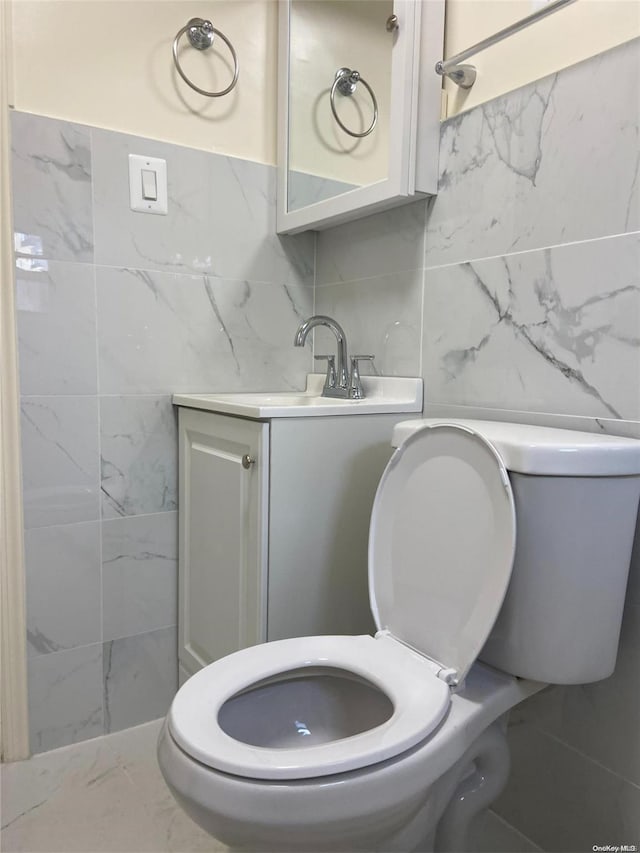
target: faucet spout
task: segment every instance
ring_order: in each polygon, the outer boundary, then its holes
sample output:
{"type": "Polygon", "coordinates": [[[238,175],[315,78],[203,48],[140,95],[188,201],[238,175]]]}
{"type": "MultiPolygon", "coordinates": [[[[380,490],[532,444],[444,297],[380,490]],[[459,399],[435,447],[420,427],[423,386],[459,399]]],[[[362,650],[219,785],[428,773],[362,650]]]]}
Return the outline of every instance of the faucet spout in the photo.
{"type": "Polygon", "coordinates": [[[336,396],[341,395],[347,396],[349,387],[349,377],[347,367],[348,360],[346,336],[341,326],[329,316],[323,315],[315,315],[310,317],[299,326],[294,339],[294,346],[304,346],[309,332],[317,326],[325,326],[333,332],[337,341],[336,375],[335,386],[336,396]]]}

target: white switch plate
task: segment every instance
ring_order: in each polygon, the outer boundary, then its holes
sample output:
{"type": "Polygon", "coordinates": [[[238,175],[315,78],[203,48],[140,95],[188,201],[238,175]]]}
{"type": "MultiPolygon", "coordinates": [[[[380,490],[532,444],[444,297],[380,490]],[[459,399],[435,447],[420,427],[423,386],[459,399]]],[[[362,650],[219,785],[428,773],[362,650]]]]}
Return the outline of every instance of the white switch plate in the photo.
{"type": "Polygon", "coordinates": [[[133,211],[161,215],[166,215],[168,211],[167,176],[166,161],[162,159],[129,154],[129,170],[130,206],[133,211]],[[157,200],[143,199],[142,170],[148,170],[156,172],[157,200]]]}

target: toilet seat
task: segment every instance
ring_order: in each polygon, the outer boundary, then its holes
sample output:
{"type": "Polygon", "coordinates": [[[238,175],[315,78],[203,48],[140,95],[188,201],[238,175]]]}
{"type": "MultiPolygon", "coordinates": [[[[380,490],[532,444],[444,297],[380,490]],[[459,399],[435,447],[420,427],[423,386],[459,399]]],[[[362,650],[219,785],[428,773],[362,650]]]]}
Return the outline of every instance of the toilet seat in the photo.
{"type": "MultiPolygon", "coordinates": [[[[315,778],[367,767],[399,755],[425,739],[442,722],[450,703],[450,686],[461,682],[482,647],[496,619],[509,582],[515,550],[515,511],[512,491],[504,463],[492,444],[472,429],[454,424],[433,424],[413,434],[394,454],[380,481],[372,512],[369,548],[369,582],[372,611],[379,631],[375,639],[368,636],[308,637],[277,641],[236,652],[202,669],[181,687],[169,712],[169,729],[177,745],[199,762],[217,770],[251,779],[284,780],[315,778]],[[218,716],[226,701],[291,671],[317,668],[359,677],[380,690],[393,704],[393,713],[386,721],[358,733],[299,748],[256,746],[225,733],[218,716]]],[[[251,724],[260,717],[252,708],[251,724]]]]}
{"type": "Polygon", "coordinates": [[[382,635],[375,638],[368,636],[321,636],[281,640],[236,652],[202,669],[188,680],[176,695],[169,714],[169,729],[178,746],[199,762],[223,772],[255,779],[306,779],[354,770],[389,759],[407,750],[428,736],[444,718],[450,703],[449,686],[436,676],[438,668],[430,661],[388,636],[382,635]],[[313,667],[343,670],[365,679],[386,694],[394,706],[393,714],[385,723],[362,733],[327,743],[294,749],[252,746],[227,735],[218,724],[218,712],[228,699],[262,681],[294,670],[313,667]]]}
{"type": "Polygon", "coordinates": [[[395,451],[380,480],[372,509],[369,542],[369,589],[371,608],[378,631],[384,630],[448,670],[451,684],[462,682],[492,630],[508,588],[515,554],[516,536],[515,502],[506,466],[494,446],[476,430],[458,423],[425,422],[425,426],[413,432],[395,451]]]}

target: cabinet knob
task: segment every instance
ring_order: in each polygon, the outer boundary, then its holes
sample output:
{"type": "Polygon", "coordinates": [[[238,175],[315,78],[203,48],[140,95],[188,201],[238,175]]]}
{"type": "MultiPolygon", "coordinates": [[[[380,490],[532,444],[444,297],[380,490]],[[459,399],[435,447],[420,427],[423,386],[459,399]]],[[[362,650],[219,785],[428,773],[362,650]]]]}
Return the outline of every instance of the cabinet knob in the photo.
{"type": "Polygon", "coordinates": [[[256,460],[248,454],[244,454],[241,461],[244,469],[248,469],[254,464],[256,460]]]}

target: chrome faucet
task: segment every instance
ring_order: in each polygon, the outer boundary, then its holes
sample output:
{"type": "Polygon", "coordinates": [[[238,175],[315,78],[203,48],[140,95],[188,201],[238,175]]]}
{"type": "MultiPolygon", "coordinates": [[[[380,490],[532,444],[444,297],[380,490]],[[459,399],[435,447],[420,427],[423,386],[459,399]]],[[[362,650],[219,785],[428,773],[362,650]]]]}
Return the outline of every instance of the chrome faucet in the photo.
{"type": "Polygon", "coordinates": [[[348,360],[346,336],[343,329],[335,320],[325,315],[314,315],[302,323],[297,330],[294,340],[294,346],[303,347],[309,332],[314,328],[321,325],[332,330],[337,340],[337,358],[333,355],[315,355],[315,360],[327,360],[327,371],[322,396],[329,397],[352,399],[361,399],[365,396],[362,386],[357,362],[364,360],[373,361],[374,356],[364,356],[360,355],[351,357],[351,372],[347,367],[348,360]]]}

